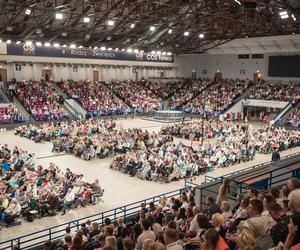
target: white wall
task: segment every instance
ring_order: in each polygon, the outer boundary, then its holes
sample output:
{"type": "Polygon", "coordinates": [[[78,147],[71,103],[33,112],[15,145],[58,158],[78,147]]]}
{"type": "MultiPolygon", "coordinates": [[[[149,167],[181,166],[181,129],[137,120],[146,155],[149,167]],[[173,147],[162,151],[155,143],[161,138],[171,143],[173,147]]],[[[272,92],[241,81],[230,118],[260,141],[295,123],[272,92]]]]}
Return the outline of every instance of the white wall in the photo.
{"type": "MultiPolygon", "coordinates": [[[[74,72],[72,67],[67,66],[65,67],[61,65],[58,68],[56,65],[44,67],[44,64],[36,63],[35,62],[32,66],[29,62],[25,64],[21,63],[21,71],[16,71],[15,63],[9,63],[2,68],[7,68],[8,80],[15,78],[17,81],[30,79],[35,80],[41,80],[41,73],[43,69],[52,70],[53,79],[56,81],[71,79],[76,80],[93,80],[93,70],[99,71],[99,78],[104,81],[113,79],[122,80],[135,79],[135,74],[132,73],[132,66],[117,68],[109,67],[111,68],[103,68],[100,66],[95,66],[95,68],[89,67],[82,67],[78,66],[78,71],[74,72]]],[[[143,78],[156,77],[160,77],[160,70],[150,69],[143,68],[145,69],[137,69],[139,79],[143,78]]],[[[165,70],[165,77],[172,77],[176,76],[176,70],[165,70]]]]}
{"type": "MultiPolygon", "coordinates": [[[[8,81],[14,78],[18,80],[28,79],[39,80],[41,79],[41,73],[42,69],[47,69],[43,66],[47,63],[48,69],[52,70],[53,77],[55,81],[71,79],[76,80],[92,80],[93,76],[93,67],[82,67],[78,66],[78,71],[73,73],[73,68],[68,66],[64,67],[62,65],[63,63],[68,64],[91,64],[95,65],[95,70],[99,71],[100,80],[107,80],[116,79],[120,80],[135,79],[135,74],[132,74],[132,68],[141,66],[146,67],[168,67],[172,70],[165,70],[165,77],[173,77],[177,76],[177,69],[175,63],[146,62],[134,61],[120,61],[108,60],[86,59],[58,58],[45,57],[23,56],[0,55],[0,61],[8,61],[7,65],[1,65],[8,70],[8,81]],[[126,67],[116,68],[111,67],[109,68],[104,68],[100,65],[107,65],[124,66],[126,67]],[[15,67],[16,63],[23,65],[21,71],[16,71],[15,67]],[[50,63],[54,65],[51,68],[49,65],[50,63]],[[55,66],[60,63],[59,67],[55,66]],[[27,64],[24,67],[23,64],[27,64]]],[[[139,79],[160,76],[160,70],[145,68],[141,69],[137,69],[139,79]]]]}
{"type": "Polygon", "coordinates": [[[300,54],[300,53],[279,53],[265,54],[263,59],[238,59],[238,54],[225,54],[213,55],[209,54],[199,55],[178,55],[175,59],[175,63],[178,68],[178,76],[189,77],[192,75],[192,70],[196,70],[197,77],[206,78],[213,78],[218,69],[222,74],[223,78],[228,78],[253,79],[253,75],[258,69],[262,75],[262,78],[267,80],[274,81],[280,81],[284,82],[293,81],[300,81],[300,78],[292,78],[272,77],[268,77],[268,66],[269,56],[274,55],[291,55],[300,54]],[[241,75],[240,72],[243,68],[245,71],[245,75],[241,75]],[[205,76],[203,73],[203,69],[207,69],[207,73],[205,76]]]}

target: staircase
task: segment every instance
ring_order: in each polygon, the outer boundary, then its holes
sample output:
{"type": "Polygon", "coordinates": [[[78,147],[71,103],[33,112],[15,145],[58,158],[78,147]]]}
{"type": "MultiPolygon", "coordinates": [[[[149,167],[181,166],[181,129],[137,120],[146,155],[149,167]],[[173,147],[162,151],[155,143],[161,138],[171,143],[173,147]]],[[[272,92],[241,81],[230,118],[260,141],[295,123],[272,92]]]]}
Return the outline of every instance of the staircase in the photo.
{"type": "Polygon", "coordinates": [[[0,103],[10,103],[11,102],[6,94],[2,88],[0,88],[0,103]]]}
{"type": "Polygon", "coordinates": [[[293,113],[296,108],[300,108],[300,101],[297,101],[299,102],[295,105],[294,106],[289,103],[274,119],[274,124],[280,125],[284,125],[286,119],[293,113]]]}
{"type": "Polygon", "coordinates": [[[25,119],[26,121],[30,121],[31,119],[29,112],[28,112],[18,99],[14,96],[13,98],[13,102],[15,106],[16,106],[18,110],[22,115],[25,119]]]}

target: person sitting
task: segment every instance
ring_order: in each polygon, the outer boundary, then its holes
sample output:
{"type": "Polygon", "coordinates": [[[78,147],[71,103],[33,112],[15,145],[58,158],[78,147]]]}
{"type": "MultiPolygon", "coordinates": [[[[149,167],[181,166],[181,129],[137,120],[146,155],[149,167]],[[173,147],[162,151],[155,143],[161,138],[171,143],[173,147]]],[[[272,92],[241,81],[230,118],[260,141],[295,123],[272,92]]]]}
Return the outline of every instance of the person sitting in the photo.
{"type": "Polygon", "coordinates": [[[156,237],[155,233],[152,231],[151,231],[150,227],[151,225],[149,220],[147,219],[143,219],[141,222],[142,230],[143,230],[142,234],[138,237],[137,242],[135,247],[137,250],[141,250],[143,245],[143,242],[148,239],[155,241],[156,237]]]}
{"type": "Polygon", "coordinates": [[[65,215],[66,213],[66,211],[72,204],[74,202],[75,196],[74,192],[72,192],[72,188],[69,188],[67,193],[63,199],[62,202],[63,202],[62,205],[62,215],[65,215]]]}
{"type": "Polygon", "coordinates": [[[9,207],[6,209],[4,211],[1,216],[2,217],[1,220],[8,225],[12,225],[16,217],[17,218],[20,214],[22,209],[20,204],[18,200],[14,198],[13,198],[10,203],[9,207]]]}

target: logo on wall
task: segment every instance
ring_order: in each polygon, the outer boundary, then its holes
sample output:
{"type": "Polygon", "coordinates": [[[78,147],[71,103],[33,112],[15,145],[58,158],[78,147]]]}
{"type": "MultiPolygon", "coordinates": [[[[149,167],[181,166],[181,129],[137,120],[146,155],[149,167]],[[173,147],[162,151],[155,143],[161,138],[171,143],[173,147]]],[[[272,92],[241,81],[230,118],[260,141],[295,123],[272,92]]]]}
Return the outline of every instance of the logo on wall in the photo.
{"type": "Polygon", "coordinates": [[[143,53],[137,53],[135,54],[136,56],[136,60],[138,60],[142,61],[143,59],[143,53]]]}
{"type": "Polygon", "coordinates": [[[35,46],[32,44],[24,44],[23,47],[23,54],[26,55],[35,55],[35,46]]]}
{"type": "Polygon", "coordinates": [[[21,71],[21,65],[20,64],[16,64],[15,67],[16,72],[17,71],[21,71]]]}

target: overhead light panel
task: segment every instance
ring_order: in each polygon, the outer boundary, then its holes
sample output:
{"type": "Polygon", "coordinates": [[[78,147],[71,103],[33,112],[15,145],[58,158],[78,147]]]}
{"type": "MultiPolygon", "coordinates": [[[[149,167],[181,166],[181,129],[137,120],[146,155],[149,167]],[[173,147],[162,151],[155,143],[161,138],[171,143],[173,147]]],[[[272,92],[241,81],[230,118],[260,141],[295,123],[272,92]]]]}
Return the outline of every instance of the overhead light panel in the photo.
{"type": "Polygon", "coordinates": [[[200,35],[199,33],[199,38],[202,38],[200,39],[204,38],[204,34],[202,32],[200,35]]]}
{"type": "Polygon", "coordinates": [[[187,31],[185,31],[184,34],[184,36],[189,36],[189,32],[187,31]]]}
{"type": "Polygon", "coordinates": [[[172,34],[173,30],[172,32],[172,29],[169,29],[168,32],[168,34],[172,34]]]}
{"type": "Polygon", "coordinates": [[[70,47],[72,49],[76,48],[76,45],[75,44],[71,44],[70,47]]]}
{"type": "Polygon", "coordinates": [[[105,51],[106,49],[106,47],[102,46],[101,48],[100,46],[100,50],[105,51]]]}
{"type": "Polygon", "coordinates": [[[20,44],[21,42],[22,41],[17,41],[16,44],[20,44]]]}
{"type": "Polygon", "coordinates": [[[151,51],[151,54],[156,54],[156,51],[151,51]]]}
{"type": "Polygon", "coordinates": [[[115,48],[116,53],[119,49],[117,48],[115,48]]]}
{"type": "Polygon", "coordinates": [[[134,49],[134,53],[138,53],[140,51],[138,49],[134,49]]]}
{"type": "Polygon", "coordinates": [[[36,46],[40,47],[41,45],[42,47],[42,43],[40,42],[36,42],[36,46]]]}
{"type": "Polygon", "coordinates": [[[95,46],[93,49],[95,49],[95,50],[99,48],[95,46]]]}
{"type": "Polygon", "coordinates": [[[128,48],[127,51],[128,53],[132,53],[134,51],[130,48],[128,48]]]}
{"type": "Polygon", "coordinates": [[[281,18],[281,19],[285,19],[289,18],[289,16],[287,12],[288,11],[283,11],[279,13],[279,14],[281,18]]]}
{"type": "Polygon", "coordinates": [[[84,17],[84,21],[83,19],[84,23],[89,23],[90,21],[90,17],[84,17]]]}
{"type": "Polygon", "coordinates": [[[63,19],[63,14],[61,13],[56,13],[56,16],[55,14],[56,19],[61,20],[63,19]]]}
{"type": "Polygon", "coordinates": [[[57,43],[53,43],[55,44],[53,46],[57,48],[61,46],[57,43]]]}
{"type": "Polygon", "coordinates": [[[32,41],[26,41],[25,45],[26,44],[27,45],[31,45],[32,43],[32,41]]]}
{"type": "Polygon", "coordinates": [[[125,50],[123,47],[122,51],[124,52],[125,50]]]}
{"type": "Polygon", "coordinates": [[[161,51],[157,51],[157,53],[156,51],[157,55],[161,55],[161,51]]]}
{"type": "Polygon", "coordinates": [[[166,55],[166,52],[162,52],[162,55],[166,55]]]}
{"type": "Polygon", "coordinates": [[[7,31],[13,31],[13,27],[12,26],[8,26],[7,29],[7,31]]]}
{"type": "Polygon", "coordinates": [[[77,47],[80,49],[83,48],[82,44],[81,46],[77,47]]]}
{"type": "Polygon", "coordinates": [[[144,50],[141,50],[140,53],[144,53],[144,50]]]}
{"type": "Polygon", "coordinates": [[[108,51],[112,51],[112,48],[108,48],[108,51]]]}
{"type": "Polygon", "coordinates": [[[150,26],[150,31],[155,31],[155,26],[150,26]]]}
{"type": "Polygon", "coordinates": [[[130,28],[134,29],[133,28],[135,27],[135,24],[133,22],[130,26],[130,28]]]}
{"type": "Polygon", "coordinates": [[[108,26],[114,26],[115,25],[115,21],[113,20],[108,20],[107,23],[108,26]]]}
{"type": "Polygon", "coordinates": [[[67,35],[66,31],[65,33],[64,31],[61,35],[62,37],[66,37],[67,35]]]}
{"type": "Polygon", "coordinates": [[[294,21],[296,21],[297,20],[294,14],[291,15],[291,16],[294,21]]]}
{"type": "Polygon", "coordinates": [[[171,52],[167,52],[167,55],[170,56],[173,54],[171,52]]]}
{"type": "Polygon", "coordinates": [[[27,8],[25,11],[26,16],[27,15],[30,15],[31,13],[31,9],[27,8]]]}
{"type": "Polygon", "coordinates": [[[51,44],[48,42],[47,41],[44,45],[46,46],[44,47],[50,47],[51,44]]]}
{"type": "Polygon", "coordinates": [[[65,43],[62,47],[64,48],[68,46],[66,45],[65,43]]]}
{"type": "Polygon", "coordinates": [[[242,5],[240,1],[238,0],[233,0],[240,5],[242,5]]]}
{"type": "Polygon", "coordinates": [[[7,40],[6,43],[9,44],[11,43],[11,40],[7,40]]]}

